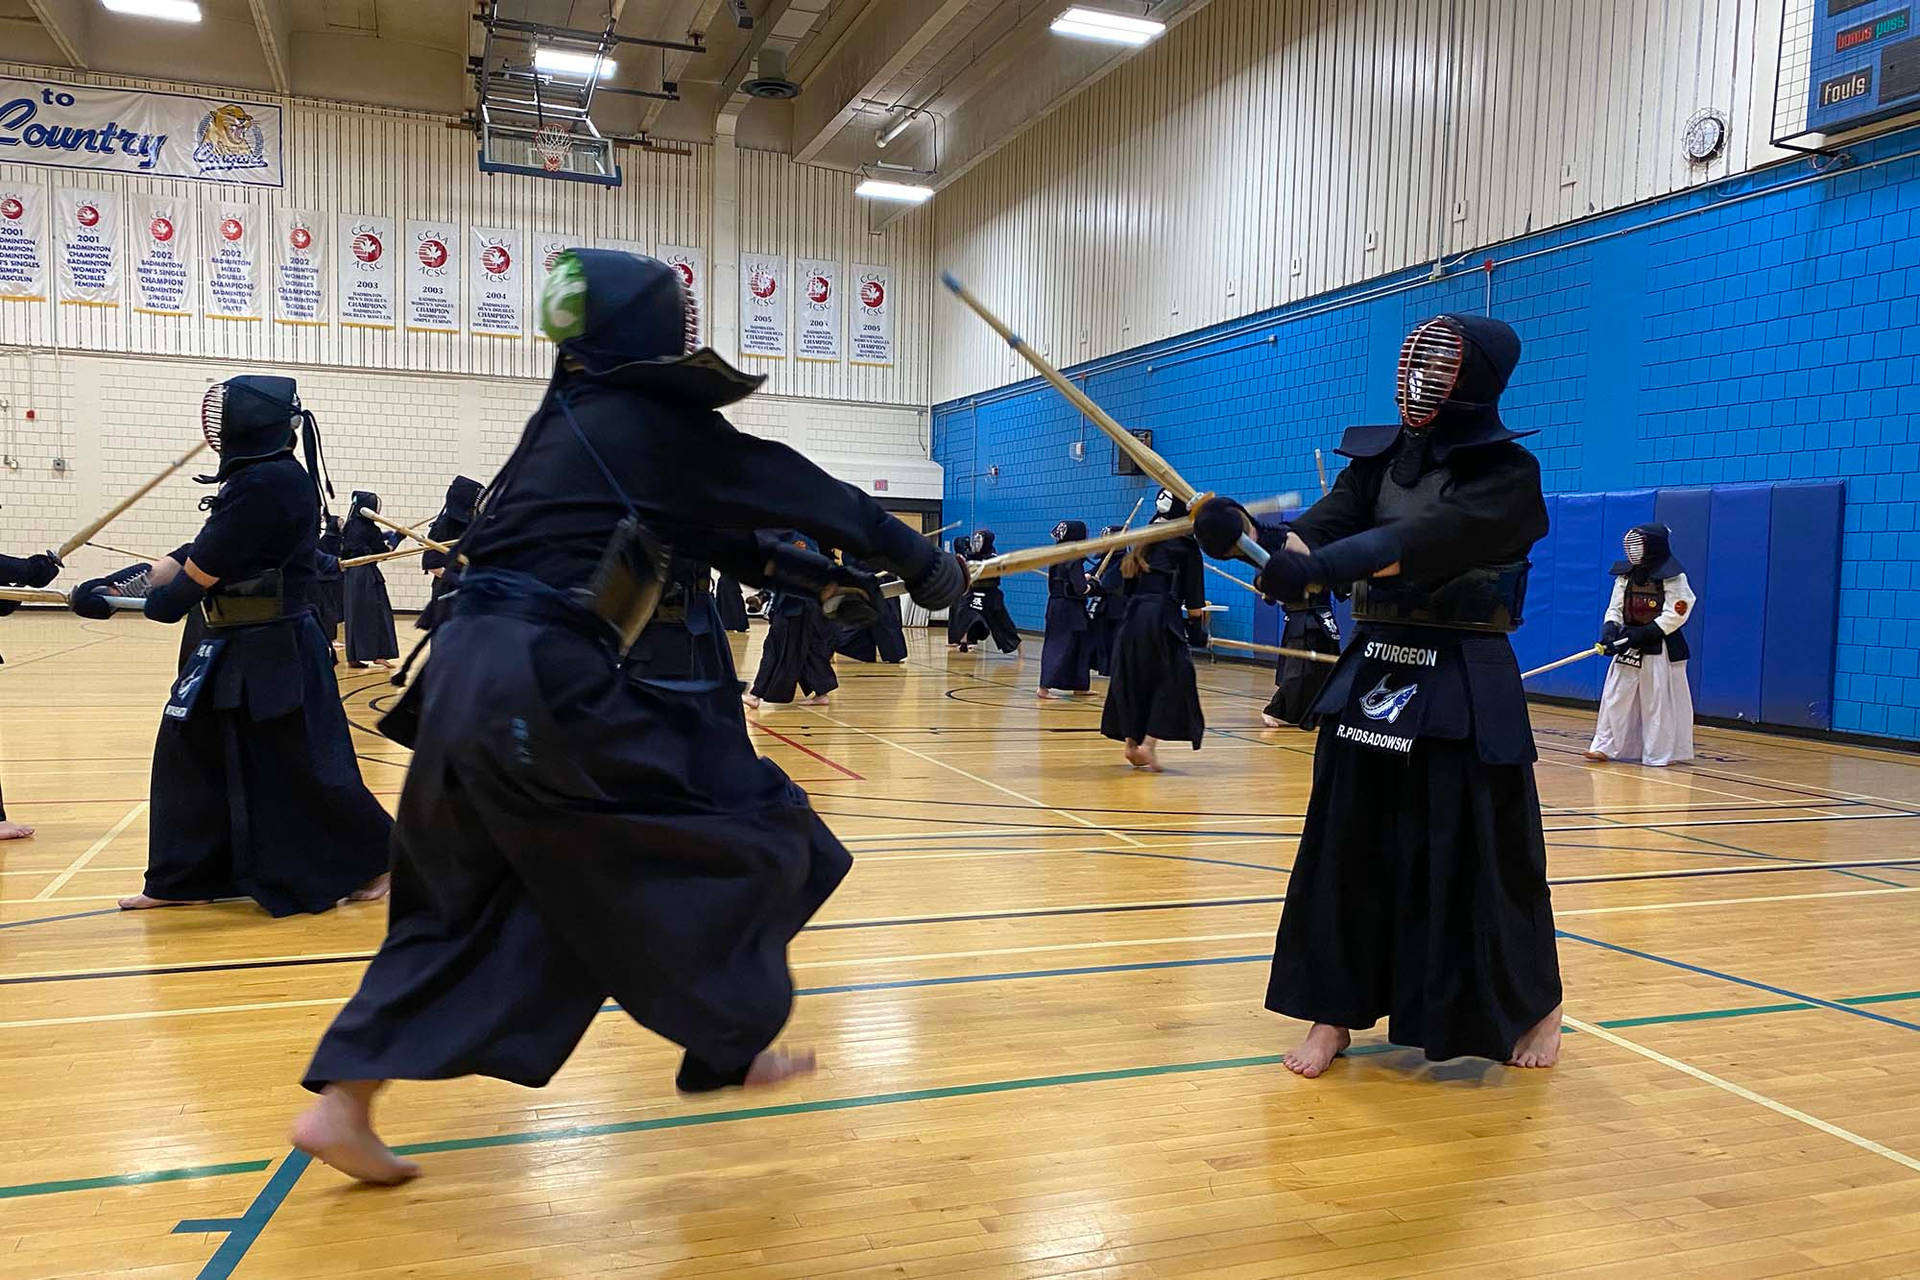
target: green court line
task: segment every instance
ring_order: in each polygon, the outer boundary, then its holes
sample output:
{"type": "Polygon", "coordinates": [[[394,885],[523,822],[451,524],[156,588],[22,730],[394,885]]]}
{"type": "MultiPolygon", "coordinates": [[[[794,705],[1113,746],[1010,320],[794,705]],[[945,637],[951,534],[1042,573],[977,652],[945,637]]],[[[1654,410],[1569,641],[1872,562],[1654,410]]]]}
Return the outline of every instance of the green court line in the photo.
{"type": "Polygon", "coordinates": [[[220,1164],[159,1170],[89,1178],[61,1180],[0,1187],[0,1199],[22,1198],[77,1191],[115,1188],[155,1183],[201,1179],[264,1171],[272,1164],[272,1160],[253,1160],[220,1164]]]}
{"type": "MultiPolygon", "coordinates": [[[[1273,1054],[1007,1080],[712,1112],[675,1115],[633,1121],[433,1141],[396,1147],[396,1153],[406,1156],[554,1142],[796,1115],[1093,1083],[1278,1065],[1285,1055],[1273,1054]]],[[[262,1172],[273,1165],[272,1159],[4,1186],[0,1186],[0,1200],[262,1172]]],[[[1610,1029],[1680,1024],[1777,1013],[1809,1011],[1820,1007],[1799,1001],[1602,1021],[1596,1025],[1610,1029]]],[[[1837,1004],[1864,1005],[1920,1000],[1920,990],[1841,998],[1837,1004]]],[[[1356,1057],[1391,1052],[1402,1047],[1387,1043],[1372,1043],[1349,1048],[1347,1056],[1356,1057]]]]}

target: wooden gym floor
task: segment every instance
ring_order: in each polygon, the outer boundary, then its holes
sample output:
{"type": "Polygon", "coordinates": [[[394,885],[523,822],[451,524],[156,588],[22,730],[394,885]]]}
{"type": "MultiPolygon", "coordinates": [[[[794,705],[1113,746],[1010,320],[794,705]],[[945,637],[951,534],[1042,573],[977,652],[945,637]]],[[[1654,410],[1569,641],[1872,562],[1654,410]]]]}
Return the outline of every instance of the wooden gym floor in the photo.
{"type": "MultiPolygon", "coordinates": [[[[1432,1066],[1370,1033],[1321,1081],[1294,1079],[1277,1060],[1301,1030],[1261,1011],[1268,950],[1307,791],[1310,739],[1257,728],[1268,674],[1238,665],[1201,669],[1211,729],[1204,753],[1168,752],[1176,774],[1134,776],[1097,732],[1096,704],[1035,706],[1036,660],[953,655],[921,633],[905,669],[846,666],[831,709],[757,712],[759,745],[800,781],[858,857],[857,869],[792,955],[803,990],[788,1039],[820,1048],[820,1075],[769,1093],[677,1099],[671,1049],[610,1012],[553,1086],[537,1093],[483,1080],[397,1087],[383,1110],[385,1134],[419,1154],[427,1175],[400,1191],[362,1191],[287,1150],[304,1059],[383,932],[378,906],[274,923],[247,904],[122,916],[110,908],[141,879],[149,749],[178,639],[170,628],[21,612],[0,628],[0,766],[11,811],[40,834],[0,852],[0,1279],[115,1274],[145,1277],[1119,1277],[1920,1275],[1920,758],[1708,730],[1697,767],[1655,771],[1583,762],[1586,716],[1540,709],[1537,718],[1571,1032],[1559,1070],[1528,1074],[1477,1061],[1432,1066]]],[[[389,804],[402,784],[404,753],[364,735],[365,775],[389,804]]],[[[342,688],[358,723],[388,691],[378,673],[352,673],[342,688]]]]}

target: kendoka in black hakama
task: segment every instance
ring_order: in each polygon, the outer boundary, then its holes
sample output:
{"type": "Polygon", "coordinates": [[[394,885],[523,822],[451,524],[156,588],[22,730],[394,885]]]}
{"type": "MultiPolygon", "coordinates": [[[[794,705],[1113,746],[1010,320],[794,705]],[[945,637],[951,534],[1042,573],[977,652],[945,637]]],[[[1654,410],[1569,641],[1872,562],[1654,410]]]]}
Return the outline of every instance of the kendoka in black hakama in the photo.
{"type": "MultiPolygon", "coordinates": [[[[785,946],[844,876],[851,860],[783,772],[751,751],[732,679],[666,674],[678,661],[647,654],[622,666],[614,632],[585,594],[625,517],[635,516],[663,542],[759,586],[776,553],[805,556],[746,530],[796,524],[899,571],[938,607],[961,588],[960,570],[858,491],[831,479],[791,449],[737,432],[714,411],[758,386],[708,352],[680,355],[685,305],[676,274],[663,264],[607,251],[571,250],[556,269],[542,312],[585,315],[585,333],[562,334],[555,378],[463,545],[471,563],[406,701],[415,753],[400,807],[389,935],[308,1068],[305,1084],[480,1074],[539,1086],[562,1064],[609,994],[636,1021],[685,1048],[682,1088],[738,1084],[787,1019],[793,992],[785,946]],[[592,286],[584,302],[565,292],[584,277],[592,286]]],[[[824,574],[851,575],[812,556],[824,574]]]]}
{"type": "MultiPolygon", "coordinates": [[[[898,597],[889,597],[882,601],[878,616],[868,625],[835,628],[834,652],[863,663],[883,662],[889,664],[905,663],[908,653],[900,605],[898,597]]],[[[869,567],[849,557],[848,566],[866,573],[869,567]]]]}
{"type": "Polygon", "coordinates": [[[1203,741],[1205,726],[1189,644],[1188,618],[1206,605],[1200,550],[1191,538],[1176,538],[1139,549],[1141,571],[1123,579],[1122,615],[1114,646],[1110,680],[1103,707],[1101,733],[1110,739],[1135,743],[1151,738],[1166,742],[1189,742],[1196,751],[1203,741]]]}
{"type": "MultiPolygon", "coordinates": [[[[375,563],[344,569],[344,614],[346,633],[346,655],[350,666],[364,666],[376,660],[390,660],[398,657],[398,641],[391,604],[381,564],[375,563]]],[[[371,492],[355,492],[342,535],[343,558],[350,559],[394,550],[402,534],[387,533],[362,513],[362,509],[379,511],[379,498],[371,492]]]]}
{"type": "MultiPolygon", "coordinates": [[[[158,731],[151,770],[149,855],[144,891],[151,898],[175,901],[247,896],[274,916],[327,910],[386,871],[391,820],[361,778],[331,664],[331,650],[314,611],[319,504],[313,477],[293,458],[291,418],[300,412],[291,378],[239,378],[225,384],[229,402],[219,436],[222,460],[206,523],[184,553],[196,569],[220,580],[205,592],[184,571],[146,595],[146,615],[156,621],[179,622],[204,597],[206,633],[174,686],[158,731]],[[270,439],[250,446],[255,428],[270,439]],[[247,454],[271,446],[267,457],[247,454]]],[[[98,579],[73,593],[76,610],[87,614],[95,596],[98,579]]]]}
{"type": "Polygon", "coordinates": [[[1426,323],[1409,340],[1401,400],[1408,427],[1353,428],[1339,450],[1351,460],[1328,496],[1291,523],[1313,554],[1282,553],[1281,531],[1260,531],[1273,557],[1258,583],[1271,597],[1292,598],[1308,583],[1355,582],[1355,633],[1313,709],[1322,717],[1311,798],[1283,909],[1266,1003],[1269,1010],[1309,1022],[1360,1030],[1385,1017],[1391,1042],[1420,1048],[1434,1061],[1469,1055],[1505,1060],[1521,1037],[1557,1007],[1561,992],[1540,810],[1532,769],[1536,754],[1520,673],[1506,634],[1521,622],[1528,551],[1548,530],[1537,461],[1500,422],[1496,404],[1519,357],[1519,340],[1505,324],[1479,316],[1450,316],[1426,323]],[[1436,342],[1454,354],[1427,355],[1436,342]],[[1372,576],[1397,563],[1397,576],[1372,576]]]}
{"type": "MultiPolygon", "coordinates": [[[[1048,567],[1048,598],[1039,682],[1039,689],[1086,693],[1090,688],[1090,623],[1087,612],[1089,585],[1084,563],[1077,560],[1048,567]]],[[[1063,521],[1053,530],[1055,542],[1080,541],[1087,537],[1084,521],[1063,521]]]]}
{"type": "MultiPolygon", "coordinates": [[[[1002,653],[1014,653],[1020,644],[1019,632],[1006,607],[1003,590],[998,580],[991,579],[977,585],[954,610],[949,619],[949,643],[960,647],[963,651],[990,638],[1002,653]]],[[[969,561],[981,561],[996,556],[994,533],[984,529],[976,532],[970,542],[969,561]]]]}

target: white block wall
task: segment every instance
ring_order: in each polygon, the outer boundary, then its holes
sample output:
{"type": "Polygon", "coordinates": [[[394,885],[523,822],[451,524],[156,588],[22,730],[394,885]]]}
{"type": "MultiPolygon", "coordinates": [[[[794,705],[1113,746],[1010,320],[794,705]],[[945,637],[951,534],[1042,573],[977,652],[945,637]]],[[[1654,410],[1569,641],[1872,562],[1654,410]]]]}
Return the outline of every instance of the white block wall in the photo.
{"type": "MultiPolygon", "coordinates": [[[[406,522],[429,519],[438,511],[448,480],[461,472],[487,482],[506,458],[545,386],[539,379],[364,370],[0,347],[0,473],[0,548],[20,556],[55,545],[198,442],[200,398],[208,384],[244,371],[286,374],[298,378],[303,401],[319,417],[340,515],[356,487],[380,493],[383,513],[406,522]]],[[[761,395],[737,405],[727,415],[739,428],[791,444],[843,480],[873,492],[875,480],[886,481],[886,497],[939,498],[941,470],[926,459],[925,412],[916,407],[824,401],[761,395]]],[[[188,478],[214,465],[205,454],[99,535],[100,541],[146,556],[162,556],[190,538],[203,518],[197,502],[212,489],[188,478]]],[[[396,608],[417,608],[427,597],[427,580],[412,561],[400,560],[385,567],[396,608]]],[[[68,586],[126,562],[118,554],[84,549],[73,557],[60,585],[68,586]]]]}

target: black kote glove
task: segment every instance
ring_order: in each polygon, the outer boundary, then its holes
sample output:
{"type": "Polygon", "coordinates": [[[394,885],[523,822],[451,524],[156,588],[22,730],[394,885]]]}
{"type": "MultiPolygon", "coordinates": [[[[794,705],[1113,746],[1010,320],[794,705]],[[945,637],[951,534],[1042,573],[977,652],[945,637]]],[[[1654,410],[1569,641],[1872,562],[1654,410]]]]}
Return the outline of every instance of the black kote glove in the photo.
{"type": "Polygon", "coordinates": [[[956,603],[968,591],[969,577],[964,561],[958,555],[936,553],[920,571],[905,578],[909,594],[916,603],[931,611],[946,609],[956,603]]]}

